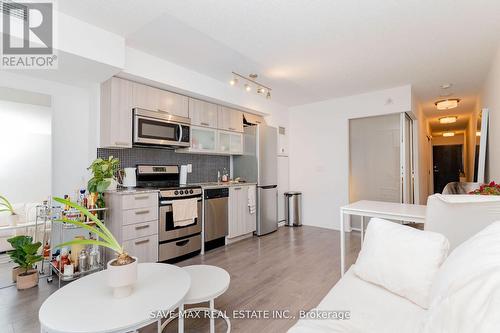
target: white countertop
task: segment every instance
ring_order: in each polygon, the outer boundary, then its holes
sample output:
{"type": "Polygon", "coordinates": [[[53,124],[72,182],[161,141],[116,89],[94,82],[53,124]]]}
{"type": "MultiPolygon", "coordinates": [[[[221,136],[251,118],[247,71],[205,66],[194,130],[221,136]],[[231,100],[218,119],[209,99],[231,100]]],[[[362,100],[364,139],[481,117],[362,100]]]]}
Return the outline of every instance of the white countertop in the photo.
{"type": "Polygon", "coordinates": [[[205,183],[193,183],[188,185],[195,185],[200,186],[204,189],[217,188],[231,187],[246,186],[250,186],[258,184],[254,182],[209,182],[205,183]]]}
{"type": "Polygon", "coordinates": [[[104,193],[109,193],[125,195],[135,194],[142,193],[159,193],[159,189],[147,188],[138,188],[134,187],[126,188],[119,188],[115,190],[108,190],[104,193]]]}

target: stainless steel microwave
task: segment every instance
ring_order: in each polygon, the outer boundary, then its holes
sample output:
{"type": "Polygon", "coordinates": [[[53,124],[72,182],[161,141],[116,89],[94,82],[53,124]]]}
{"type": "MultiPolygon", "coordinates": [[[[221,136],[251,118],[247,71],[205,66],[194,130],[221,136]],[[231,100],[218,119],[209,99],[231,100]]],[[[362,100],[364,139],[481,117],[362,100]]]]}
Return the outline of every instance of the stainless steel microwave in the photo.
{"type": "Polygon", "coordinates": [[[175,147],[190,147],[190,119],[184,117],[176,116],[166,112],[158,111],[151,111],[137,108],[133,108],[133,145],[138,146],[175,147]]]}

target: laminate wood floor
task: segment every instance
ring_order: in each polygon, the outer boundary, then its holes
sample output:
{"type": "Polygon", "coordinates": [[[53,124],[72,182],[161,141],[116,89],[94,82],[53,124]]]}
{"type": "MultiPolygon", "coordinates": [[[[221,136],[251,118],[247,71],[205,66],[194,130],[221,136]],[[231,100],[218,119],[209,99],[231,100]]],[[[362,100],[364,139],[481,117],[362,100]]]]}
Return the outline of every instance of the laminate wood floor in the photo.
{"type": "MultiPolygon", "coordinates": [[[[304,226],[299,228],[281,227],[277,232],[261,237],[253,237],[184,261],[177,265],[182,266],[197,264],[207,264],[219,266],[227,270],[232,278],[229,289],[215,301],[215,307],[231,315],[236,310],[289,310],[291,315],[296,315],[299,310],[308,310],[315,307],[340,278],[340,262],[339,231],[304,226]]],[[[40,332],[38,320],[38,310],[43,302],[57,287],[56,279],[51,285],[42,279],[39,286],[19,293],[15,287],[0,289],[0,333],[23,333],[40,332]]],[[[284,332],[295,323],[297,319],[231,319],[232,332],[284,332]]],[[[346,233],[347,259],[348,266],[355,261],[360,248],[360,238],[358,232],[346,233]]],[[[208,332],[208,320],[194,319],[186,319],[185,324],[185,332],[208,332]]],[[[225,332],[225,325],[222,320],[216,320],[216,332],[225,332]]],[[[174,320],[163,332],[177,332],[177,324],[174,320]]],[[[157,332],[153,326],[142,329],[141,333],[157,332]]]]}

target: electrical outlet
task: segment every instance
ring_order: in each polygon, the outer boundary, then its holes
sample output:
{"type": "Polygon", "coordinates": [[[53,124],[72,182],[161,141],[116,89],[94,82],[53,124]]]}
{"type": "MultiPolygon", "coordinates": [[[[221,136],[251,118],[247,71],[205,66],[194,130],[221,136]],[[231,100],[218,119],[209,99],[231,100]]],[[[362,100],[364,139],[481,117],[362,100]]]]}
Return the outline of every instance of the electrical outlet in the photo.
{"type": "Polygon", "coordinates": [[[192,164],[187,164],[187,173],[192,173],[192,164]]]}

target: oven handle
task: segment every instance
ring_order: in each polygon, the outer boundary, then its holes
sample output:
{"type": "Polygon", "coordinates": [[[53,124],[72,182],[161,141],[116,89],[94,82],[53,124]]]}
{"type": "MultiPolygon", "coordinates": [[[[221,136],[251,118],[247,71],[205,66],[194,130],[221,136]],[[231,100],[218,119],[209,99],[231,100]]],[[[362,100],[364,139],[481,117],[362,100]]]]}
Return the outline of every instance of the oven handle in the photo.
{"type": "MultiPolygon", "coordinates": [[[[165,205],[169,205],[173,203],[173,200],[169,200],[171,201],[160,201],[160,206],[165,205]]],[[[197,200],[198,202],[202,201],[202,198],[200,198],[197,200]]]]}

